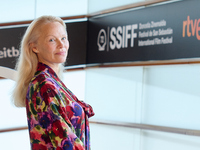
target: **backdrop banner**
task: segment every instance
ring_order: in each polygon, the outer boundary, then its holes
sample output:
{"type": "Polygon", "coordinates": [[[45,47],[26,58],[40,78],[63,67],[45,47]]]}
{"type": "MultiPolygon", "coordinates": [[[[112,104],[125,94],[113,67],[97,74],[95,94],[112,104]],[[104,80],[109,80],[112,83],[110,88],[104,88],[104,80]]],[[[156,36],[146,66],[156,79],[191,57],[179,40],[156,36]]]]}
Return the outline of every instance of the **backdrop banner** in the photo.
{"type": "Polygon", "coordinates": [[[128,10],[121,12],[113,13],[96,17],[89,18],[88,43],[87,62],[88,64],[97,63],[126,62],[160,60],[187,59],[200,58],[200,15],[199,17],[200,11],[199,7],[200,5],[200,0],[186,0],[182,1],[179,1],[162,5],[151,6],[144,8],[128,10]]]}
{"type": "MultiPolygon", "coordinates": [[[[12,26],[0,27],[0,66],[7,67],[13,69],[15,68],[17,58],[18,58],[20,53],[19,49],[21,40],[28,25],[23,25],[25,26],[12,26]]],[[[65,65],[65,66],[84,65],[86,64],[86,56],[87,36],[87,19],[86,21],[74,22],[68,22],[66,23],[68,35],[69,42],[70,46],[67,59],[65,65]]]]}
{"type": "MultiPolygon", "coordinates": [[[[200,58],[200,49],[199,51],[200,43],[200,8],[199,10],[200,0],[184,0],[161,5],[156,5],[143,8],[132,9],[109,14],[107,15],[102,15],[83,20],[76,21],[72,20],[71,22],[67,21],[66,22],[70,46],[67,60],[65,66],[74,68],[81,65],[87,65],[105,63],[132,62],[141,61],[172,60],[191,59],[200,58]]],[[[19,51],[19,45],[22,37],[27,26],[17,26],[11,27],[0,27],[0,66],[11,68],[13,69],[20,52],[19,51]]]]}

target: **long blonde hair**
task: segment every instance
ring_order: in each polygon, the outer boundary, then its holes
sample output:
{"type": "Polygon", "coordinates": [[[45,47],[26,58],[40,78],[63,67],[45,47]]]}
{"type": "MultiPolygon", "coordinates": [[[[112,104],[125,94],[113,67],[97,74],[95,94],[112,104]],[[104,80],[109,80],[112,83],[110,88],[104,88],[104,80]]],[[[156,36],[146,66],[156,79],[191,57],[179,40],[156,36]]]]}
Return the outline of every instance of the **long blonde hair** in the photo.
{"type": "MultiPolygon", "coordinates": [[[[25,103],[28,86],[35,73],[37,68],[38,60],[37,56],[33,51],[31,46],[32,44],[30,43],[36,43],[40,35],[39,30],[42,25],[47,23],[54,22],[58,22],[62,24],[65,29],[66,27],[66,26],[62,19],[58,17],[50,16],[41,16],[33,21],[28,27],[22,39],[20,46],[20,55],[18,59],[18,61],[16,65],[17,75],[16,85],[13,92],[13,101],[15,106],[20,107],[25,107],[26,105],[25,103]]],[[[62,72],[61,66],[60,64],[59,72],[59,76],[61,76],[62,72]]]]}

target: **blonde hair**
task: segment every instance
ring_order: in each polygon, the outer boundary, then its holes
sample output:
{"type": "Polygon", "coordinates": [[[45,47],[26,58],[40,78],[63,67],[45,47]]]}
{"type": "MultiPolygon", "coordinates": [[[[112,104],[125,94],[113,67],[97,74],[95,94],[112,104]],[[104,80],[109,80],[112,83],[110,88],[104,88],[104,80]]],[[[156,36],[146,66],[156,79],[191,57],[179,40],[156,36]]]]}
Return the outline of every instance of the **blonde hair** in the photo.
{"type": "MultiPolygon", "coordinates": [[[[12,95],[13,97],[13,101],[15,106],[20,107],[25,107],[26,105],[25,103],[28,86],[36,71],[38,63],[38,59],[36,54],[33,51],[31,46],[32,44],[30,43],[36,43],[38,39],[40,34],[39,31],[40,27],[44,24],[54,22],[58,22],[62,24],[65,29],[66,27],[66,26],[62,19],[58,17],[50,16],[41,16],[33,21],[28,27],[22,39],[20,46],[20,55],[18,59],[18,61],[16,65],[17,75],[16,85],[12,95]]],[[[59,75],[57,76],[61,77],[62,75],[62,66],[61,64],[59,70],[59,75]]]]}

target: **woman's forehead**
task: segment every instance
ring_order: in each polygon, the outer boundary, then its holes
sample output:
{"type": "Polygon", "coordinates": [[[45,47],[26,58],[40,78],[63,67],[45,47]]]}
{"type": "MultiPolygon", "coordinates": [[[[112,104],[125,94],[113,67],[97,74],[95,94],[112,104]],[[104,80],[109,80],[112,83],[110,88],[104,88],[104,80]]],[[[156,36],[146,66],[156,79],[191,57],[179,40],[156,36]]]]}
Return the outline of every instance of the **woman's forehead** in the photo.
{"type": "Polygon", "coordinates": [[[51,23],[47,23],[42,26],[41,26],[40,30],[40,34],[45,34],[46,35],[55,33],[53,34],[59,34],[57,33],[62,34],[66,34],[66,29],[65,28],[61,23],[57,22],[49,22],[51,23]]]}

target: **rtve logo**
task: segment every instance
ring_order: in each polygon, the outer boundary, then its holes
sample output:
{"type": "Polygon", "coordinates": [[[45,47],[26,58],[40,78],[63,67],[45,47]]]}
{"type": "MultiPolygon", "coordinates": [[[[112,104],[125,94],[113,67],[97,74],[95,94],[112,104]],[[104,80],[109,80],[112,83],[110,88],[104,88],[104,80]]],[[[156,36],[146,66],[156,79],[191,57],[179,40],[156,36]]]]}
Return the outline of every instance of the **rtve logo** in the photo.
{"type": "Polygon", "coordinates": [[[133,24],[131,25],[121,26],[115,27],[111,27],[111,30],[109,26],[107,29],[107,32],[103,29],[100,30],[98,36],[97,40],[97,44],[99,48],[99,51],[104,51],[107,44],[107,52],[109,49],[113,49],[111,50],[118,48],[116,49],[127,48],[128,46],[133,47],[134,47],[134,39],[137,38],[137,33],[135,33],[135,30],[138,29],[138,25],[137,24],[133,24]]]}
{"type": "Polygon", "coordinates": [[[183,30],[182,35],[183,37],[188,36],[188,37],[195,36],[196,33],[196,37],[199,41],[200,39],[200,33],[199,35],[200,27],[200,19],[197,20],[197,19],[194,20],[190,19],[190,16],[187,16],[187,20],[185,21],[183,21],[183,30]]]}

